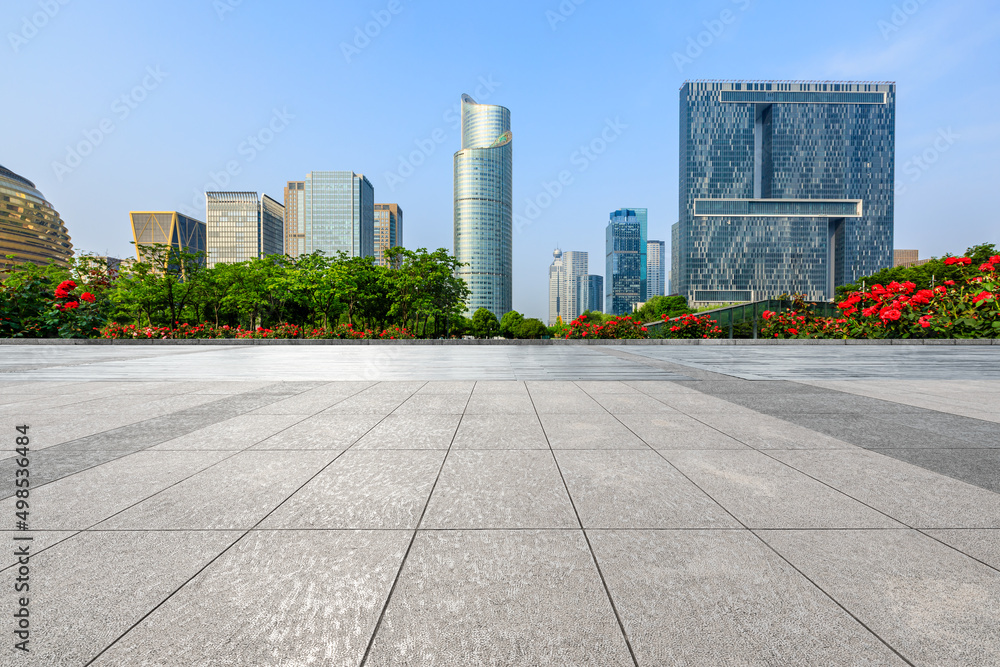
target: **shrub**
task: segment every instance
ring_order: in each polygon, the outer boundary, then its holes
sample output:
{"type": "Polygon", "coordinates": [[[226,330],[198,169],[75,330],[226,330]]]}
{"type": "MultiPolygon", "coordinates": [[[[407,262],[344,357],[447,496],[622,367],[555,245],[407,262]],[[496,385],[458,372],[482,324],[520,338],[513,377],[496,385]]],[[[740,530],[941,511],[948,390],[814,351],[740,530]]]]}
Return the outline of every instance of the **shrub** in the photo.
{"type": "Polygon", "coordinates": [[[723,330],[718,326],[717,322],[707,315],[700,316],[692,314],[686,314],[672,321],[667,314],[663,316],[664,337],[672,339],[714,339],[723,337],[723,330]]]}
{"type": "Polygon", "coordinates": [[[641,322],[629,316],[609,318],[601,323],[596,323],[580,317],[569,324],[568,330],[563,334],[566,339],[643,339],[648,337],[647,329],[643,327],[641,322]]]}

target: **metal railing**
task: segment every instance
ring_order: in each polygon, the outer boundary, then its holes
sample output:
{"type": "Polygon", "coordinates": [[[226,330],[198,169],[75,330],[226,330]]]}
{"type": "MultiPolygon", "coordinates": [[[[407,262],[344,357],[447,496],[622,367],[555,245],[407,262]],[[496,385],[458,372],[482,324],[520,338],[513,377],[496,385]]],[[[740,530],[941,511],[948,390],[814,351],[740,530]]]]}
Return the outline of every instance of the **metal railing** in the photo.
{"type": "MultiPolygon", "coordinates": [[[[724,307],[695,313],[697,317],[710,316],[724,331],[728,330],[728,339],[734,339],[735,325],[752,322],[752,339],[758,339],[759,325],[762,320],[763,313],[767,311],[782,312],[793,307],[794,302],[790,299],[769,299],[724,307]]],[[[804,303],[818,316],[827,317],[838,315],[840,311],[835,303],[808,301],[804,303]]],[[[684,316],[678,316],[666,321],[662,320],[644,324],[646,328],[654,332],[656,328],[678,320],[684,316]]]]}

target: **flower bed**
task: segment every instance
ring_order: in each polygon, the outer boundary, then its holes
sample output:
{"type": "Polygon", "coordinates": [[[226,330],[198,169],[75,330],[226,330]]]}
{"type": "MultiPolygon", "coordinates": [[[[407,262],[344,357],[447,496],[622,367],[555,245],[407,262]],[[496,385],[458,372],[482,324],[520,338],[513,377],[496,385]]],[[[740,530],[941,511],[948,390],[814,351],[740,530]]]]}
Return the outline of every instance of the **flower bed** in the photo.
{"type": "Polygon", "coordinates": [[[765,311],[761,336],[772,338],[853,338],[866,339],[955,338],[994,338],[1000,335],[1000,274],[1000,254],[976,268],[969,257],[948,257],[944,264],[960,268],[957,280],[949,280],[930,289],[919,290],[913,282],[877,284],[866,290],[853,292],[837,306],[842,310],[842,317],[815,317],[803,303],[781,313],[765,311]]]}
{"type": "Polygon", "coordinates": [[[577,319],[570,323],[569,329],[565,334],[565,339],[643,339],[648,337],[647,329],[638,321],[629,316],[621,316],[599,323],[590,322],[582,318],[577,319]]]}
{"type": "Polygon", "coordinates": [[[286,323],[270,328],[243,329],[242,327],[218,326],[208,323],[193,325],[186,323],[178,323],[173,327],[144,327],[136,325],[123,325],[112,323],[100,330],[101,338],[108,339],[266,339],[274,340],[289,339],[412,339],[416,337],[405,328],[392,326],[378,333],[371,330],[355,330],[351,324],[339,325],[331,329],[323,328],[303,329],[297,325],[286,323]]]}
{"type": "Polygon", "coordinates": [[[675,339],[714,339],[723,337],[723,330],[718,326],[717,322],[707,315],[700,316],[692,314],[687,314],[673,320],[666,315],[663,316],[665,333],[664,338],[675,339]]]}

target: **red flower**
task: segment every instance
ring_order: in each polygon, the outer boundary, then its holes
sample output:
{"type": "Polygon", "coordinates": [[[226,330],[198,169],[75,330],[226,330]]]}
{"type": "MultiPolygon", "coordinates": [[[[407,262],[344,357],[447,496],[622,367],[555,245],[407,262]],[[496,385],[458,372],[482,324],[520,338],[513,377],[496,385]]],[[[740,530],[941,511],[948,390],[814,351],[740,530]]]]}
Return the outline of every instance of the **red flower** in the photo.
{"type": "Polygon", "coordinates": [[[953,265],[957,263],[959,258],[949,257],[944,260],[945,265],[953,265]]]}
{"type": "Polygon", "coordinates": [[[60,299],[64,299],[69,297],[69,292],[68,292],[60,287],[56,289],[54,294],[55,298],[60,299]]]}
{"type": "Polygon", "coordinates": [[[1000,255],[996,255],[994,256],[993,256],[988,260],[991,264],[995,264],[1000,263],[1000,255]]]}
{"type": "Polygon", "coordinates": [[[793,328],[790,328],[786,331],[789,333],[793,335],[798,335],[799,331],[797,329],[793,328]]]}
{"type": "Polygon", "coordinates": [[[990,272],[994,270],[996,268],[990,263],[985,263],[980,266],[980,271],[986,272],[990,272]]]}
{"type": "Polygon", "coordinates": [[[763,313],[762,316],[764,320],[770,320],[776,313],[768,310],[763,313]]]}
{"type": "Polygon", "coordinates": [[[900,318],[902,313],[898,310],[893,308],[889,308],[882,311],[880,314],[881,319],[886,320],[898,321],[900,318]]]}
{"type": "Polygon", "coordinates": [[[64,308],[67,310],[71,309],[75,309],[79,307],[79,303],[75,301],[73,301],[65,304],[64,308]]]}
{"type": "Polygon", "coordinates": [[[95,300],[95,296],[88,292],[84,292],[80,298],[85,301],[92,304],[95,300]]]}
{"type": "Polygon", "coordinates": [[[987,291],[985,291],[980,293],[973,298],[973,303],[977,303],[988,300],[994,298],[995,295],[987,291]]]}
{"type": "Polygon", "coordinates": [[[59,290],[73,291],[77,286],[77,285],[74,281],[70,280],[66,280],[59,284],[57,288],[59,290]]]}
{"type": "Polygon", "coordinates": [[[944,285],[949,286],[953,286],[957,283],[954,282],[956,281],[950,280],[944,282],[944,285]]]}

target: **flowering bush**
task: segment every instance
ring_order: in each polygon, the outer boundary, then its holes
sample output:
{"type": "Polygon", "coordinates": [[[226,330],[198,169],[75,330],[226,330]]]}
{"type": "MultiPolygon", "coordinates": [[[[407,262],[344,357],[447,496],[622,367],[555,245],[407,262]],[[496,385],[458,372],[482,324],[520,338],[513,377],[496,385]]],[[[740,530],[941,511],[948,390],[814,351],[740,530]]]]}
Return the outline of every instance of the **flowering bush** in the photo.
{"type": "Polygon", "coordinates": [[[723,337],[723,331],[709,315],[700,316],[692,314],[688,314],[675,319],[670,319],[667,315],[663,316],[665,332],[664,338],[679,339],[714,339],[723,337]]]}
{"type": "Polygon", "coordinates": [[[914,282],[891,282],[886,285],[876,284],[863,291],[854,291],[838,304],[843,316],[830,318],[815,317],[799,304],[782,313],[765,312],[763,330],[765,337],[792,338],[990,338],[1000,336],[1000,255],[996,255],[976,268],[970,257],[948,257],[943,263],[960,269],[955,278],[929,289],[918,289],[914,282]]]}
{"type": "Polygon", "coordinates": [[[643,339],[648,337],[647,329],[643,326],[641,321],[636,320],[629,316],[620,316],[601,322],[591,322],[581,317],[571,322],[568,329],[564,335],[564,339],[643,339]]]}
{"type": "Polygon", "coordinates": [[[413,333],[406,328],[395,325],[392,325],[381,332],[379,339],[401,340],[410,339],[415,339],[416,337],[413,333]]]}

